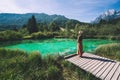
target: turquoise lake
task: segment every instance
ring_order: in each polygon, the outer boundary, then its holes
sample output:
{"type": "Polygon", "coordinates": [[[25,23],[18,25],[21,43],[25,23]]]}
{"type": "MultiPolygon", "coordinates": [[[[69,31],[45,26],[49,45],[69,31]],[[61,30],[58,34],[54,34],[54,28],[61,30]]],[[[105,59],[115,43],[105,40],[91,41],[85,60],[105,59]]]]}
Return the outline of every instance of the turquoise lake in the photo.
{"type": "MultiPolygon", "coordinates": [[[[77,46],[77,40],[69,39],[60,39],[52,38],[54,39],[39,40],[30,40],[18,41],[6,42],[2,43],[4,42],[0,42],[1,45],[0,46],[1,47],[12,49],[18,49],[23,50],[27,52],[31,52],[36,51],[42,54],[42,55],[51,54],[59,54],[57,53],[62,54],[71,54],[76,52],[77,46]]],[[[96,39],[83,39],[83,46],[84,52],[93,52],[96,48],[97,47],[100,45],[105,44],[112,43],[116,43],[117,41],[108,40],[96,39]]]]}

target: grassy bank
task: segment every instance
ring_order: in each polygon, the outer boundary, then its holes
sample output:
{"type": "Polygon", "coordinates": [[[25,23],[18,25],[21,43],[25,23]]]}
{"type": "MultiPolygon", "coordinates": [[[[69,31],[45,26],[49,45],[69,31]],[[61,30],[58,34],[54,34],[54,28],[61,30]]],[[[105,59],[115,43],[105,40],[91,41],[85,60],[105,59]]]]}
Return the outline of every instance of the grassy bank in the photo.
{"type": "Polygon", "coordinates": [[[35,52],[28,55],[27,53],[19,50],[0,49],[0,79],[3,80],[8,80],[6,79],[15,80],[46,80],[96,80],[97,78],[88,73],[67,62],[63,59],[58,56],[53,56],[49,55],[44,57],[42,57],[39,53],[35,52]]]}
{"type": "Polygon", "coordinates": [[[7,41],[20,40],[23,38],[23,34],[20,33],[20,32],[9,30],[5,31],[0,31],[0,41],[7,41]]]}
{"type": "Polygon", "coordinates": [[[118,60],[120,61],[120,43],[110,43],[112,44],[107,44],[99,46],[95,51],[94,53],[98,55],[106,57],[111,59],[118,60]]]}
{"type": "MultiPolygon", "coordinates": [[[[66,38],[77,39],[77,33],[73,31],[73,32],[60,31],[56,32],[45,31],[41,32],[41,31],[30,34],[29,34],[23,30],[17,31],[9,30],[5,30],[7,31],[0,31],[0,41],[13,41],[20,40],[33,39],[33,40],[36,39],[42,39],[55,38],[53,37],[58,38],[66,38]]],[[[95,35],[85,34],[88,32],[84,32],[83,37],[85,39],[90,39],[88,38],[92,39],[90,38],[99,39],[103,39],[116,40],[120,40],[120,36],[115,36],[103,35],[105,36],[101,35],[95,35]]]]}

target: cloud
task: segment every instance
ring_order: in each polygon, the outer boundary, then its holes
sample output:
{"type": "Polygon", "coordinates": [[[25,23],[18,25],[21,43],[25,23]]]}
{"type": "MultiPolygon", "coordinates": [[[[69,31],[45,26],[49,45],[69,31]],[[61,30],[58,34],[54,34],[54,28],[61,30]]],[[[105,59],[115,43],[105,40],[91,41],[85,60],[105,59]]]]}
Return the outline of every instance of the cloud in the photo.
{"type": "Polygon", "coordinates": [[[1,6],[0,8],[0,12],[4,12],[19,13],[28,13],[32,12],[39,13],[56,14],[64,15],[69,18],[78,19],[76,20],[84,21],[88,22],[92,20],[99,15],[105,11],[109,9],[120,9],[119,6],[119,4],[120,0],[1,0],[0,6],[1,6]]]}
{"type": "Polygon", "coordinates": [[[12,13],[10,12],[17,13],[25,11],[16,5],[14,3],[15,0],[2,0],[0,4],[0,11],[3,13],[12,13]]]}
{"type": "Polygon", "coordinates": [[[16,0],[15,3],[16,5],[27,10],[26,12],[39,12],[39,13],[43,12],[51,14],[55,12],[57,9],[58,3],[54,0],[50,1],[52,0],[16,0]]]}

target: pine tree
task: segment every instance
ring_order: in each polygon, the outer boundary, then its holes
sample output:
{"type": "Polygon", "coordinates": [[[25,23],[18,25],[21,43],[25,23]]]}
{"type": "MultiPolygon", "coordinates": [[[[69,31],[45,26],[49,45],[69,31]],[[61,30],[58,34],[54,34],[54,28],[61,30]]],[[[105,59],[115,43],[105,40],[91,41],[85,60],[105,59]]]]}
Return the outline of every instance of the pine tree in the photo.
{"type": "Polygon", "coordinates": [[[32,19],[31,17],[28,21],[28,27],[27,28],[30,34],[36,32],[38,32],[38,29],[35,17],[33,14],[32,19]]]}

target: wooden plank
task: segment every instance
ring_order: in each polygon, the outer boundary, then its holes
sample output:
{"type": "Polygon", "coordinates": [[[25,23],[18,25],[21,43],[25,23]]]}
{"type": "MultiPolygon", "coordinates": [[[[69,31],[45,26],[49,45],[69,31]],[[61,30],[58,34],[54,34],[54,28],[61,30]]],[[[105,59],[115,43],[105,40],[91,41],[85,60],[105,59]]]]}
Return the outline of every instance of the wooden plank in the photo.
{"type": "Polygon", "coordinates": [[[95,55],[90,55],[88,54],[90,57],[85,56],[87,57],[82,57],[88,59],[91,61],[82,66],[84,68],[85,67],[89,67],[90,65],[95,63],[96,62],[95,58],[98,59],[101,57],[99,56],[96,57],[95,55]]]}
{"type": "MultiPolygon", "coordinates": [[[[100,63],[101,65],[101,61],[100,60],[96,60],[97,62],[86,70],[92,72],[100,63]]],[[[102,57],[101,57],[99,58],[106,59],[102,57]]]]}
{"type": "Polygon", "coordinates": [[[80,65],[78,66],[82,68],[82,66],[83,66],[91,61],[92,60],[85,59],[87,58],[83,58],[82,57],[83,61],[77,65],[80,65]]]}
{"type": "Polygon", "coordinates": [[[108,74],[115,64],[116,63],[112,63],[106,70],[100,77],[101,79],[105,79],[105,78],[108,74]]]}
{"type": "Polygon", "coordinates": [[[87,55],[87,56],[83,57],[83,59],[87,61],[87,63],[84,64],[79,64],[79,67],[83,68],[84,66],[89,65],[89,64],[93,59],[91,57],[94,57],[94,55],[87,55]],[[89,60],[88,58],[90,58],[89,60]],[[89,57],[90,56],[90,57],[89,57]]]}
{"type": "Polygon", "coordinates": [[[82,58],[77,55],[67,58],[66,60],[83,69],[86,71],[90,72],[91,73],[97,77],[98,77],[104,80],[120,80],[120,62],[117,62],[113,60],[111,60],[107,58],[102,57],[92,54],[84,53],[82,58]]]}
{"type": "MultiPolygon", "coordinates": [[[[81,66],[89,62],[91,60],[89,60],[85,58],[80,58],[79,56],[80,61],[78,60],[74,60],[77,61],[77,64],[75,65],[80,66],[81,66]]],[[[89,57],[88,55],[84,54],[84,56],[88,56],[89,57]]],[[[74,62],[70,60],[69,61],[74,63],[76,62],[74,62]]]]}
{"type": "MultiPolygon", "coordinates": [[[[94,54],[86,53],[87,55],[96,57],[105,58],[94,54]]],[[[105,59],[107,59],[106,57],[105,59]]]]}
{"type": "MultiPolygon", "coordinates": [[[[91,58],[92,60],[92,61],[88,63],[83,66],[83,70],[84,68],[85,70],[95,64],[98,60],[95,60],[91,58]]],[[[100,58],[98,55],[96,58],[100,58]]]]}
{"type": "Polygon", "coordinates": [[[108,62],[106,66],[105,64],[105,67],[100,70],[101,71],[97,73],[96,76],[97,77],[101,76],[104,71],[109,67],[112,62],[108,62]]]}
{"type": "Polygon", "coordinates": [[[93,65],[98,62],[97,60],[93,60],[93,61],[83,68],[86,69],[88,71],[87,69],[91,67],[93,65]]]}
{"type": "Polygon", "coordinates": [[[85,64],[81,66],[84,70],[86,66],[87,67],[92,63],[93,63],[94,60],[91,60],[85,64]]]}
{"type": "Polygon", "coordinates": [[[120,74],[118,78],[117,80],[120,80],[120,74]]]}
{"type": "Polygon", "coordinates": [[[120,62],[118,67],[111,80],[117,80],[119,78],[120,72],[120,62]]]}
{"type": "Polygon", "coordinates": [[[92,60],[87,60],[85,59],[78,64],[80,67],[81,67],[87,63],[88,63],[92,60]]]}
{"type": "Polygon", "coordinates": [[[87,61],[85,60],[84,59],[79,57],[78,55],[77,57],[71,58],[73,59],[68,59],[68,61],[74,62],[74,61],[78,62],[79,61],[87,61]]]}
{"type": "Polygon", "coordinates": [[[94,55],[94,57],[99,57],[101,58],[97,60],[102,60],[103,59],[105,61],[115,62],[115,61],[107,58],[96,55],[88,53],[87,54],[91,56],[92,55],[94,55]]]}
{"type": "Polygon", "coordinates": [[[90,70],[91,73],[95,70],[101,65],[104,63],[100,61],[100,63],[95,66],[95,67],[90,70]]]}
{"type": "Polygon", "coordinates": [[[74,61],[77,63],[75,65],[79,66],[82,65],[86,64],[88,61],[84,59],[79,59],[81,60],[76,61],[78,60],[74,61]]]}
{"type": "MultiPolygon", "coordinates": [[[[65,59],[68,60],[72,60],[76,59],[80,59],[82,58],[78,56],[80,55],[77,55],[71,58],[65,59]]],[[[84,56],[89,56],[86,54],[84,54],[84,56]]]]}
{"type": "Polygon", "coordinates": [[[119,62],[115,63],[115,65],[106,77],[105,80],[110,80],[113,75],[117,69],[119,65],[119,62]]]}
{"type": "Polygon", "coordinates": [[[78,54],[71,54],[69,55],[68,55],[64,57],[65,59],[70,58],[77,55],[78,54]]]}
{"type": "Polygon", "coordinates": [[[79,60],[76,58],[72,60],[68,60],[77,66],[80,67],[80,65],[86,64],[88,61],[84,59],[80,58],[79,59],[79,60]]]}
{"type": "MultiPolygon", "coordinates": [[[[92,62],[88,67],[84,68],[87,70],[85,71],[90,71],[92,69],[97,65],[98,65],[98,63],[102,62],[99,60],[93,60],[96,62],[92,64],[92,62]]],[[[98,58],[100,58],[105,59],[99,56],[95,57],[98,58]]]]}
{"type": "Polygon", "coordinates": [[[96,75],[107,63],[108,62],[102,62],[104,63],[97,68],[97,69],[92,72],[92,74],[96,75]]]}
{"type": "Polygon", "coordinates": [[[87,69],[85,70],[92,72],[92,68],[93,69],[99,64],[100,64],[101,61],[97,61],[96,63],[91,66],[87,69]]]}
{"type": "Polygon", "coordinates": [[[79,61],[81,62],[81,59],[79,59],[79,56],[78,56],[68,59],[67,60],[76,65],[78,65],[79,61]]]}

